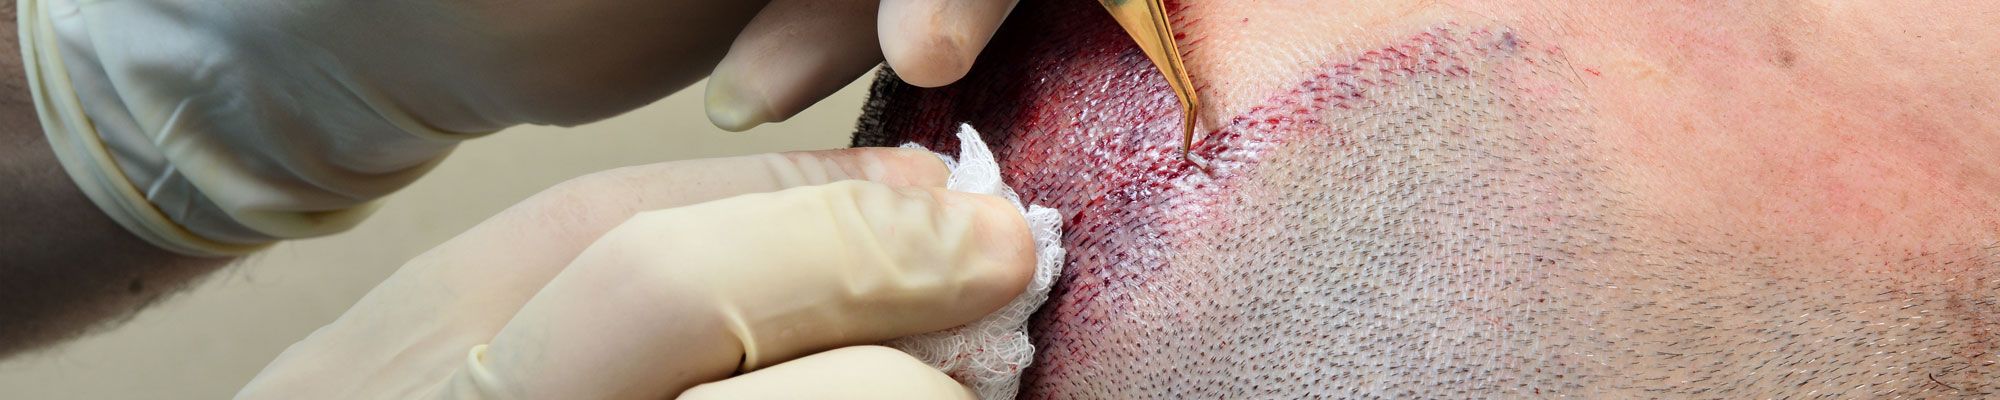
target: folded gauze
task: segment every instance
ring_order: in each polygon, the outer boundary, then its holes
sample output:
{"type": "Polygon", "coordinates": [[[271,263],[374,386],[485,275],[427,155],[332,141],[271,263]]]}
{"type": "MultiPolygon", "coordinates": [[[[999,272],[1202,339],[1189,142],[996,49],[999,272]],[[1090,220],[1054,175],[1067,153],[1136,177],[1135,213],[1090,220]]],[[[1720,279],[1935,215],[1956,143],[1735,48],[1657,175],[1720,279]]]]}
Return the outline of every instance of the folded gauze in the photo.
{"type": "MultiPolygon", "coordinates": [[[[970,387],[984,400],[1014,399],[1021,375],[1034,359],[1034,350],[1026,331],[1026,321],[1047,298],[1053,279],[1059,272],[1064,256],[1060,241],[1060,216],[1057,210],[1036,205],[1025,206],[1017,194],[1002,181],[996,159],[976,131],[968,125],[963,125],[958,133],[960,152],[958,159],[939,153],[951,172],[947,184],[948,189],[1003,197],[1023,213],[1034,239],[1037,259],[1035,274],[1022,294],[994,313],[969,324],[940,331],[897,339],[886,343],[931,365],[970,387]]],[[[912,142],[903,148],[923,148],[912,142]]]]}

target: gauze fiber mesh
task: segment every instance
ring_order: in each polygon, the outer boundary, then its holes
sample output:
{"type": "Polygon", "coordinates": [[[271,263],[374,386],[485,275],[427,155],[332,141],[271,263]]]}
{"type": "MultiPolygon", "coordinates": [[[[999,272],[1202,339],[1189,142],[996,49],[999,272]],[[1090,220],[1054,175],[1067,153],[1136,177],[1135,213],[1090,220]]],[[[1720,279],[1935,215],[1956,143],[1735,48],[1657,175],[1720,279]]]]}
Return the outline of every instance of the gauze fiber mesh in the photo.
{"type": "MultiPolygon", "coordinates": [[[[1059,272],[1064,255],[1059,238],[1061,219],[1057,210],[1034,205],[1023,206],[1019,197],[1002,181],[995,157],[971,125],[962,125],[957,135],[961,147],[958,159],[939,153],[951,172],[947,184],[948,189],[1003,197],[1023,213],[1035,243],[1037,265],[1033,278],[1024,292],[996,312],[969,324],[940,331],[892,340],[887,345],[901,350],[933,366],[975,390],[982,400],[1014,399],[1023,370],[1034,360],[1034,348],[1027,335],[1026,323],[1031,315],[1047,298],[1052,281],[1059,272]]],[[[911,142],[903,148],[923,148],[911,142]]]]}

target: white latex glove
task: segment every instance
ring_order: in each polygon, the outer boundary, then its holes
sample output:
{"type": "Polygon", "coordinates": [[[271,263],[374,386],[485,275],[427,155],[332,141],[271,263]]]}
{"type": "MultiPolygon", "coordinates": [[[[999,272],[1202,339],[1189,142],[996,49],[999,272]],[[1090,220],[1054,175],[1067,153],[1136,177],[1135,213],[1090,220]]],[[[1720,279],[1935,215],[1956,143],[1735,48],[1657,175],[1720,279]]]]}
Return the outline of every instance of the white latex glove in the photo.
{"type": "Polygon", "coordinates": [[[804,398],[846,393],[858,398],[970,398],[966,388],[913,358],[879,347],[849,347],[965,324],[991,312],[1021,293],[1035,267],[1032,240],[1019,210],[998,197],[942,190],[948,172],[938,158],[925,150],[851,149],[687,161],[619,169],[572,180],[528,199],[409,262],[337,320],[290,347],[236,396],[243,399],[508,398],[530,399],[671,398],[695,385],[712,382],[695,396],[804,398]],[[769,366],[761,371],[731,378],[732,373],[769,366]]]}
{"type": "Polygon", "coordinates": [[[907,83],[928,88],[952,83],[962,77],[1019,0],[774,0],[745,28],[711,77],[707,90],[708,116],[716,126],[730,130],[744,130],[766,122],[785,120],[884,61],[907,83]]]}
{"type": "Polygon", "coordinates": [[[736,129],[788,117],[864,72],[886,53],[892,66],[914,82],[935,86],[960,77],[1015,0],[698,1],[694,0],[508,2],[492,1],[168,0],[23,0],[18,3],[23,53],[42,121],[66,169],[95,203],[123,225],[151,243],[194,256],[247,253],[275,240],[321,235],[346,229],[368,214],[369,202],[403,186],[430,168],[459,141],[518,124],[573,125],[609,117],[656,100],[706,75],[724,57],[710,109],[723,126],[736,129]],[[879,26],[880,50],[870,36],[879,26]]]}

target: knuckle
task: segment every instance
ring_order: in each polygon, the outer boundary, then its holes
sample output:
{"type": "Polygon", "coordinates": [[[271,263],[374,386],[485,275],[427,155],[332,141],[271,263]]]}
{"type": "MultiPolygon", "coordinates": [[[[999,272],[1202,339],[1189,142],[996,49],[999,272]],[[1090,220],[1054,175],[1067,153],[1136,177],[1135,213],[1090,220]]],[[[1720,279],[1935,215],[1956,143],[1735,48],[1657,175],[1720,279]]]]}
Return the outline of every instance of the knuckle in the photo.
{"type": "Polygon", "coordinates": [[[1024,217],[1011,203],[997,196],[959,192],[938,188],[894,187],[874,183],[853,182],[827,186],[852,197],[862,226],[845,227],[840,230],[874,238],[870,242],[894,257],[884,261],[911,278],[932,279],[983,300],[1008,300],[1026,286],[1034,268],[1034,245],[1024,217]]]}
{"type": "Polygon", "coordinates": [[[839,165],[828,158],[819,156],[812,152],[788,152],[756,156],[762,161],[778,187],[795,187],[820,184],[847,179],[847,174],[839,165]]]}

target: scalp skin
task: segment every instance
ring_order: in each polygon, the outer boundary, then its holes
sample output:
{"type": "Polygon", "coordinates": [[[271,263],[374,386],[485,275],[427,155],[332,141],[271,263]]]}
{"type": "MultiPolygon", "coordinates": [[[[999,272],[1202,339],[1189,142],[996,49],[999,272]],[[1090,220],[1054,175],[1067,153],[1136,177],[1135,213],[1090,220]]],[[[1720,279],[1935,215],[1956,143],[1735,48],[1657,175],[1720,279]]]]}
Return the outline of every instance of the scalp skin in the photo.
{"type": "MultiPolygon", "coordinates": [[[[1501,14],[1490,3],[1338,10],[1357,21],[1261,20],[1300,4],[1177,3],[1192,69],[1215,105],[1194,151],[1207,170],[1179,160],[1174,99],[1146,62],[1089,3],[1025,3],[965,81],[942,89],[915,89],[884,76],[856,137],[857,145],[948,144],[951,127],[966,120],[988,134],[1009,180],[1028,200],[1065,211],[1070,264],[1034,325],[1039,356],[1023,390],[1030,398],[1653,398],[1975,398],[1999,393],[2000,255],[1994,221],[2000,153],[1982,118],[1928,99],[1897,107],[1840,90],[1873,84],[1872,93],[1908,93],[1929,88],[1914,78],[1857,83],[1836,78],[1870,67],[1868,62],[1826,58],[1826,41],[1796,37],[1789,57],[1741,23],[1739,14],[1629,3],[1646,17],[1581,26],[1564,21],[1612,19],[1501,14]],[[1200,28],[1220,24],[1297,36],[1263,37],[1200,28]],[[1705,39],[1698,46],[1635,38],[1705,39]],[[1883,114],[1900,115],[1901,125],[1875,124],[1883,114]],[[1785,81],[1745,80],[1773,74],[1795,76],[1785,81]]],[[[1831,31],[1842,22],[1760,2],[1738,11],[1831,31]]],[[[1937,99],[1987,96],[1999,84],[1972,76],[1937,99]]]]}

